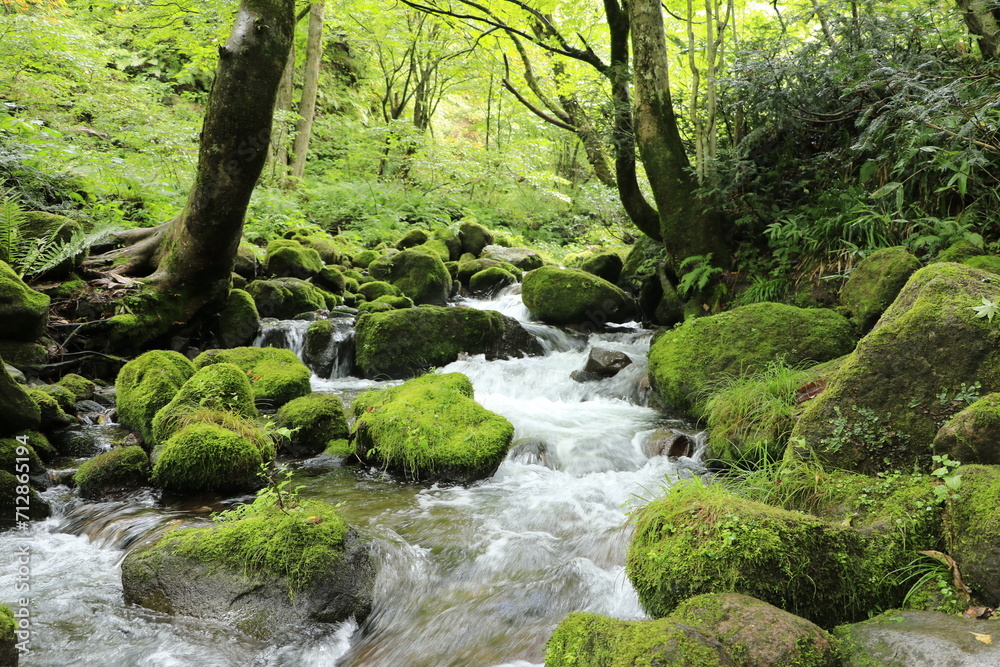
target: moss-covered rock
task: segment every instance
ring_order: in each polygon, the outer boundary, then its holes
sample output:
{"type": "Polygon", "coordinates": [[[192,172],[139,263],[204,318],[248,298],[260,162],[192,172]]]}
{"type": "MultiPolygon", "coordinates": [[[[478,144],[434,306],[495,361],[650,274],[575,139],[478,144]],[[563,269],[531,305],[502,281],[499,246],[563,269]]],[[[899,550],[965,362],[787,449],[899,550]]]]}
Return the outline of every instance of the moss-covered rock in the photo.
{"type": "Polygon", "coordinates": [[[426,243],[430,237],[429,233],[425,230],[421,229],[412,229],[401,237],[397,242],[395,247],[399,250],[403,250],[415,247],[426,243]]]}
{"type": "Polygon", "coordinates": [[[5,470],[0,470],[0,529],[15,527],[17,521],[23,521],[25,516],[31,520],[43,520],[48,517],[51,511],[49,503],[40,497],[35,490],[27,482],[25,477],[20,478],[5,470]]]}
{"type": "Polygon", "coordinates": [[[81,497],[96,499],[111,494],[140,488],[148,484],[151,471],[147,454],[141,447],[135,446],[114,448],[83,463],[73,476],[81,497]]]}
{"type": "Polygon", "coordinates": [[[261,317],[273,317],[281,319],[291,319],[300,314],[327,308],[327,300],[323,290],[308,282],[295,278],[281,278],[270,280],[255,280],[248,285],[246,291],[252,296],[261,317]]]}
{"type": "Polygon", "coordinates": [[[531,249],[522,247],[506,247],[499,245],[486,245],[480,254],[480,259],[490,259],[511,264],[525,271],[531,271],[541,267],[544,263],[543,259],[538,253],[531,249]]]}
{"type": "Polygon", "coordinates": [[[314,500],[283,508],[277,506],[272,494],[221,515],[214,525],[170,531],[157,542],[129,553],[122,564],[122,583],[126,600],[166,614],[185,615],[226,621],[252,636],[265,639],[287,627],[312,622],[335,623],[354,617],[361,623],[371,611],[375,572],[368,542],[347,525],[332,506],[314,500]]]}
{"type": "Polygon", "coordinates": [[[474,401],[472,383],[462,374],[453,373],[444,375],[431,374],[410,380],[399,386],[365,392],[356,399],[353,408],[356,415],[355,430],[356,454],[364,461],[411,479],[467,483],[490,476],[506,456],[513,434],[513,426],[504,418],[484,408],[474,401]]]}
{"type": "Polygon", "coordinates": [[[265,255],[265,263],[267,271],[271,274],[278,277],[290,277],[304,279],[317,275],[322,271],[324,264],[322,259],[317,251],[291,239],[275,239],[268,244],[265,255]]]}
{"type": "Polygon", "coordinates": [[[37,343],[26,342],[22,341],[0,340],[0,357],[12,364],[23,367],[37,366],[45,363],[48,358],[48,352],[44,345],[37,343]]]}
{"type": "Polygon", "coordinates": [[[181,387],[170,402],[155,414],[152,424],[152,438],[149,442],[154,445],[164,444],[168,439],[188,422],[193,414],[202,409],[227,411],[241,417],[252,418],[258,415],[254,402],[254,394],[247,375],[241,368],[231,363],[215,363],[200,368],[181,387]]]}
{"type": "Polygon", "coordinates": [[[308,394],[311,390],[309,370],[291,350],[275,348],[238,347],[227,350],[207,350],[194,359],[194,367],[201,368],[211,364],[228,363],[234,364],[246,374],[250,382],[255,401],[272,408],[277,408],[295,398],[308,394]]]}
{"type": "Polygon", "coordinates": [[[38,391],[49,395],[55,400],[61,410],[67,413],[75,414],[76,410],[75,407],[76,399],[73,392],[59,384],[46,384],[44,385],[37,385],[31,388],[32,391],[38,391]]]}
{"type": "Polygon", "coordinates": [[[363,314],[357,320],[355,342],[356,350],[355,363],[366,377],[384,376],[399,378],[411,377],[431,367],[442,366],[456,360],[460,353],[483,354],[489,359],[506,358],[528,354],[541,354],[541,345],[514,320],[494,311],[484,311],[468,308],[424,306],[417,308],[363,314]]]}
{"type": "Polygon", "coordinates": [[[327,265],[312,279],[315,284],[326,291],[335,294],[343,294],[346,284],[346,280],[344,275],[340,268],[332,265],[327,265]]]}
{"type": "Polygon", "coordinates": [[[152,483],[170,492],[186,495],[209,491],[220,492],[243,492],[262,487],[260,472],[265,456],[258,444],[243,436],[215,423],[195,422],[182,427],[155,453],[152,474],[152,483]]]}
{"type": "Polygon", "coordinates": [[[816,517],[737,497],[715,486],[704,486],[698,483],[680,483],[638,511],[634,519],[636,531],[629,548],[626,569],[644,607],[654,618],[669,615],[682,601],[694,595],[712,592],[736,592],[750,595],[826,627],[865,618],[871,611],[888,608],[902,599],[900,583],[888,575],[912,559],[912,545],[887,555],[883,551],[887,545],[880,532],[878,539],[870,539],[845,524],[829,522],[816,517]]]}
{"type": "Polygon", "coordinates": [[[300,229],[295,231],[290,238],[305,247],[311,249],[317,253],[324,264],[338,264],[341,260],[341,253],[335,239],[323,233],[317,232],[311,232],[300,229]]]}
{"type": "Polygon", "coordinates": [[[15,438],[20,437],[27,442],[45,464],[51,463],[61,452],[58,451],[47,436],[37,431],[25,430],[15,434],[15,438]]]}
{"type": "Polygon", "coordinates": [[[240,289],[234,289],[229,292],[227,300],[219,315],[217,337],[221,346],[226,347],[235,347],[248,345],[252,342],[260,327],[260,316],[253,298],[248,292],[240,289]]]}
{"type": "Polygon", "coordinates": [[[701,595],[688,600],[669,617],[648,621],[624,621],[587,613],[573,613],[560,623],[547,645],[545,667],[654,667],[663,665],[701,667],[724,665],[807,667],[833,667],[838,664],[835,643],[830,635],[814,624],[752,597],[731,593],[701,595]]]}
{"type": "Polygon", "coordinates": [[[845,667],[940,667],[946,665],[1000,665],[1000,646],[996,641],[996,621],[976,620],[937,612],[893,610],[864,622],[838,627],[833,632],[840,646],[841,664],[845,667]]]}
{"type": "Polygon", "coordinates": [[[972,257],[984,255],[985,250],[967,241],[960,241],[953,244],[939,253],[935,260],[939,262],[952,262],[961,263],[972,257]]]}
{"type": "MultiPolygon", "coordinates": [[[[441,258],[437,254],[419,249],[408,249],[391,255],[387,254],[369,266],[369,271],[374,278],[392,283],[417,304],[426,304],[445,305],[451,290],[451,277],[441,258]]],[[[366,287],[362,284],[361,291],[366,287]]]]}
{"type": "Polygon", "coordinates": [[[852,322],[861,333],[869,331],[875,324],[884,311],[889,307],[913,273],[921,267],[920,261],[902,247],[892,247],[878,250],[860,262],[851,273],[840,294],[840,300],[847,311],[852,322]]]}
{"type": "Polygon", "coordinates": [[[608,322],[627,322],[637,315],[634,300],[621,289],[603,279],[580,270],[545,266],[525,274],[522,289],[522,299],[526,307],[537,317],[544,322],[557,325],[586,323],[598,327],[608,322]]]}
{"type": "Polygon", "coordinates": [[[0,261],[0,339],[27,342],[31,342],[41,336],[48,318],[49,297],[28,287],[6,262],[0,261]]]}
{"type": "Polygon", "coordinates": [[[323,452],[331,441],[347,438],[350,434],[341,399],[335,394],[312,393],[289,402],[279,409],[278,416],[281,425],[293,431],[290,437],[282,448],[282,452],[294,457],[312,456],[323,452]]]}
{"type": "Polygon", "coordinates": [[[18,667],[20,653],[16,646],[18,642],[15,632],[16,625],[13,613],[6,605],[0,605],[0,664],[12,667],[18,667]]]}
{"type": "Polygon", "coordinates": [[[620,256],[612,252],[595,252],[587,255],[580,259],[579,268],[582,270],[597,276],[612,283],[617,283],[622,273],[624,263],[620,256]]]}
{"type": "Polygon", "coordinates": [[[741,307],[712,316],[691,320],[659,337],[649,351],[650,379],[666,404],[672,409],[693,416],[702,416],[709,387],[721,378],[760,371],[776,359],[783,359],[786,364],[795,365],[808,361],[823,362],[846,354],[853,348],[855,340],[850,324],[843,316],[826,309],[802,309],[778,303],[759,303],[741,307]]]}
{"type": "Polygon", "coordinates": [[[172,400],[178,391],[196,370],[192,362],[178,352],[159,350],[154,350],[143,354],[124,365],[116,377],[116,402],[118,421],[123,425],[137,432],[148,442],[153,442],[152,423],[155,414],[172,400]]]}
{"type": "Polygon", "coordinates": [[[1000,257],[993,255],[980,255],[965,259],[961,263],[971,267],[989,272],[995,274],[1000,274],[1000,257]]]}
{"type": "Polygon", "coordinates": [[[462,285],[468,287],[472,277],[476,274],[487,269],[494,268],[499,268],[505,270],[519,280],[522,275],[522,271],[511,264],[489,259],[467,259],[467,260],[459,262],[456,270],[455,277],[462,285]]]}
{"type": "Polygon", "coordinates": [[[469,281],[469,289],[474,294],[482,294],[487,295],[496,293],[502,289],[516,283],[517,281],[516,277],[500,267],[492,267],[479,272],[473,275],[469,281]]]}
{"type": "Polygon", "coordinates": [[[478,257],[485,247],[493,243],[494,239],[494,235],[484,226],[478,223],[466,221],[459,225],[458,235],[460,240],[462,253],[468,253],[478,257]]]}
{"type": "Polygon", "coordinates": [[[76,424],[75,418],[66,413],[52,394],[40,388],[31,388],[27,392],[32,401],[38,406],[40,415],[40,429],[46,432],[76,424]]]}
{"type": "Polygon", "coordinates": [[[372,301],[383,296],[399,296],[403,294],[397,287],[385,281],[375,280],[359,286],[357,293],[363,295],[367,300],[372,301]]]}
{"type": "Polygon", "coordinates": [[[945,519],[945,531],[949,552],[958,564],[963,579],[982,603],[990,607],[1000,607],[1000,514],[997,510],[1000,505],[1000,466],[967,465],[957,468],[955,472],[961,479],[956,498],[948,503],[945,519]]]}
{"type": "Polygon", "coordinates": [[[11,376],[4,365],[0,362],[0,414],[4,415],[0,423],[0,435],[10,435],[23,430],[37,429],[40,423],[41,415],[38,405],[29,397],[26,389],[16,382],[11,376]]]}
{"type": "Polygon", "coordinates": [[[40,442],[30,438],[25,441],[19,441],[15,438],[2,438],[0,442],[0,469],[19,474],[24,473],[28,475],[29,483],[40,490],[46,490],[50,485],[47,471],[39,455],[33,447],[40,442]]]}
{"type": "Polygon", "coordinates": [[[64,376],[56,383],[69,390],[74,397],[75,401],[87,400],[92,398],[96,389],[96,383],[77,374],[70,373],[64,376]]]}
{"type": "Polygon", "coordinates": [[[374,250],[365,250],[352,256],[352,262],[354,266],[367,269],[370,264],[381,256],[381,254],[374,250]]]}
{"type": "Polygon", "coordinates": [[[933,441],[933,447],[936,454],[947,454],[952,460],[969,463],[1000,465],[1000,393],[992,393],[977,400],[956,414],[939,429],[933,441]]]}
{"type": "Polygon", "coordinates": [[[1000,278],[959,264],[934,263],[916,272],[872,331],[859,342],[855,350],[831,377],[825,390],[807,403],[791,437],[801,438],[824,461],[837,467],[865,472],[929,464],[930,446],[940,426],[965,404],[953,398],[964,395],[967,402],[977,381],[983,394],[1000,389],[1000,328],[975,313],[983,299],[1000,300],[1000,278]]]}

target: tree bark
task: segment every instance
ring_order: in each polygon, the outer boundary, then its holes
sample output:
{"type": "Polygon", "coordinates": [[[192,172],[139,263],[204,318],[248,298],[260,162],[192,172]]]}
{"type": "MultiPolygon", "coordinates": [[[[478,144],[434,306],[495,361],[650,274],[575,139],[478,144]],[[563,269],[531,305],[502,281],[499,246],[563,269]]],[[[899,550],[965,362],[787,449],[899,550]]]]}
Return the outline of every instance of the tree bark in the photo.
{"type": "Polygon", "coordinates": [[[637,141],[659,214],[661,234],[675,269],[686,257],[712,255],[711,264],[728,268],[730,254],[721,218],[716,212],[706,209],[696,195],[697,183],[691,172],[690,165],[679,131],[669,88],[668,61],[663,20],[659,0],[631,0],[630,13],[636,84],[635,127],[637,141]]]}
{"type": "Polygon", "coordinates": [[[314,121],[322,56],[322,43],[324,20],[324,2],[315,2],[310,5],[310,16],[303,87],[295,138],[290,171],[290,178],[286,180],[284,186],[288,188],[294,187],[304,175],[306,159],[314,121]]]}
{"type": "MultiPolygon", "coordinates": [[[[276,132],[272,132],[271,144],[270,167],[269,172],[273,183],[281,183],[287,175],[289,166],[288,155],[288,122],[283,122],[276,132]]],[[[294,88],[295,51],[294,41],[289,52],[276,96],[275,112],[291,112],[294,88]]]]}
{"type": "Polygon", "coordinates": [[[963,11],[963,16],[970,33],[976,36],[982,54],[985,59],[1000,61],[1000,5],[994,0],[957,0],[957,5],[963,11]]]}

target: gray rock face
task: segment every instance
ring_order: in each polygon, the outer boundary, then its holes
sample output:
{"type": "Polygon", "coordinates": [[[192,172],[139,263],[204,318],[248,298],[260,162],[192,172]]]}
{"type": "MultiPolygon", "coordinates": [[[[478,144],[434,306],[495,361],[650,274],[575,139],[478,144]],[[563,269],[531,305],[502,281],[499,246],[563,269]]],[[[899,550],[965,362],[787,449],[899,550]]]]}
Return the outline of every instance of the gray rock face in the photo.
{"type": "Polygon", "coordinates": [[[627,355],[621,352],[598,347],[594,347],[591,351],[583,371],[595,374],[600,377],[612,377],[626,367],[633,363],[631,358],[627,355]]]}
{"type": "Polygon", "coordinates": [[[222,565],[201,561],[180,555],[168,547],[157,550],[152,557],[141,558],[142,550],[130,553],[122,563],[122,578],[125,600],[164,613],[214,619],[229,623],[251,636],[263,639],[270,637],[286,626],[310,622],[339,622],[353,616],[360,622],[370,614],[375,572],[369,548],[352,529],[348,536],[341,565],[290,599],[288,580],[276,577],[246,577],[244,573],[222,565]]]}
{"type": "Polygon", "coordinates": [[[892,611],[865,622],[838,628],[834,633],[842,640],[843,666],[848,667],[859,667],[876,664],[888,667],[994,667],[1000,664],[1000,642],[986,643],[976,637],[996,638],[996,622],[967,619],[938,612],[916,611],[892,611]]]}

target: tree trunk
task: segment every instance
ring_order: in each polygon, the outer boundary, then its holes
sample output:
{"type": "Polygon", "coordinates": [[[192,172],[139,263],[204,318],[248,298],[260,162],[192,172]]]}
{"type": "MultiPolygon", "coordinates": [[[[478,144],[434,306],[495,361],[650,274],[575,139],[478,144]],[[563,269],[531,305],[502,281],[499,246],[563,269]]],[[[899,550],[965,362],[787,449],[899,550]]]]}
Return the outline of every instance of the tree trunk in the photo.
{"type": "Polygon", "coordinates": [[[322,43],[324,20],[324,2],[315,2],[310,5],[310,16],[303,87],[296,132],[289,178],[284,184],[286,188],[294,187],[303,177],[315,114],[322,53],[322,43]]]}
{"type": "MultiPolygon", "coordinates": [[[[270,167],[269,172],[273,183],[283,183],[288,171],[288,123],[283,121],[277,131],[272,134],[271,144],[270,167]]],[[[290,113],[292,106],[294,85],[293,84],[295,64],[295,47],[292,43],[276,96],[275,109],[276,114],[283,112],[290,113]]]]}
{"type": "Polygon", "coordinates": [[[1000,5],[994,0],[957,0],[958,7],[962,10],[964,19],[970,32],[978,38],[978,42],[983,58],[1000,62],[1000,5]]]}
{"type": "Polygon", "coordinates": [[[202,309],[214,310],[227,296],[247,206],[268,154],[275,95],[284,69],[294,30],[294,0],[242,0],[227,44],[219,49],[220,57],[202,128],[198,165],[194,183],[182,212],[172,221],[151,229],[133,230],[121,237],[134,245],[87,262],[90,269],[113,261],[119,274],[146,275],[143,306],[132,309],[137,318],[132,332],[119,331],[118,336],[133,336],[136,347],[186,322],[202,309]]]}
{"type": "Polygon", "coordinates": [[[675,269],[686,257],[712,255],[712,265],[729,268],[729,250],[721,218],[717,213],[706,209],[696,195],[697,182],[691,173],[690,166],[678,128],[669,88],[668,59],[661,8],[658,0],[632,0],[630,6],[636,89],[635,124],[637,141],[659,214],[661,234],[675,269]]]}

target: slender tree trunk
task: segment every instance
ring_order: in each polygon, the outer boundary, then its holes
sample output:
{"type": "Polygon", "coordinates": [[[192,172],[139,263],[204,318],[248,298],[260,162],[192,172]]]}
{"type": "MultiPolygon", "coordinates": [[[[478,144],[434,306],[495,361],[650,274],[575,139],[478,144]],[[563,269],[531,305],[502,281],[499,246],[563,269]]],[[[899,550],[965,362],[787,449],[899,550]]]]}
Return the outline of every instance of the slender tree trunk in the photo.
{"type": "Polygon", "coordinates": [[[958,7],[962,10],[964,19],[970,32],[977,37],[980,50],[984,58],[1000,62],[1000,5],[994,0],[957,0],[958,7]]]}
{"type": "Polygon", "coordinates": [[[636,137],[645,169],[651,185],[659,214],[661,234],[675,267],[686,257],[712,255],[712,265],[729,267],[729,252],[726,237],[720,216],[714,211],[706,210],[696,195],[697,183],[691,172],[690,165],[679,131],[669,88],[668,59],[662,15],[659,0],[632,0],[630,5],[636,89],[635,123],[636,137]]]}
{"type": "Polygon", "coordinates": [[[322,53],[322,43],[324,20],[324,2],[315,2],[310,5],[310,16],[303,87],[296,132],[290,171],[290,178],[285,181],[285,188],[293,187],[303,178],[315,114],[322,53]]]}
{"type": "MultiPolygon", "coordinates": [[[[276,183],[283,182],[288,173],[288,123],[283,121],[277,130],[272,133],[269,177],[276,183]]],[[[278,89],[275,105],[275,112],[290,112],[292,107],[294,84],[295,54],[294,41],[293,41],[278,89]]]]}

